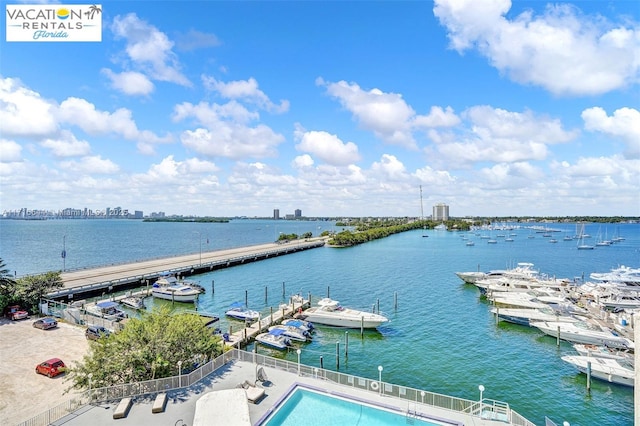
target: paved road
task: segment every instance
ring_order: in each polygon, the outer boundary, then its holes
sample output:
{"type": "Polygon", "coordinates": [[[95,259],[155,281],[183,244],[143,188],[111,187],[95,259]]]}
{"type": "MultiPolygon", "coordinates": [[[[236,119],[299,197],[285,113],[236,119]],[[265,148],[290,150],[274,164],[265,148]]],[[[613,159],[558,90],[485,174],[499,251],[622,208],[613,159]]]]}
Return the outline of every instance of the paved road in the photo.
{"type": "Polygon", "coordinates": [[[309,248],[324,240],[320,238],[315,238],[307,241],[295,241],[281,244],[272,243],[214,251],[130,263],[105,266],[101,267],[64,272],[61,275],[65,289],[96,286],[111,282],[115,284],[125,282],[140,281],[146,278],[154,278],[166,271],[187,271],[193,268],[208,268],[213,269],[213,265],[222,265],[242,258],[255,259],[267,256],[268,257],[290,253],[309,248]]]}

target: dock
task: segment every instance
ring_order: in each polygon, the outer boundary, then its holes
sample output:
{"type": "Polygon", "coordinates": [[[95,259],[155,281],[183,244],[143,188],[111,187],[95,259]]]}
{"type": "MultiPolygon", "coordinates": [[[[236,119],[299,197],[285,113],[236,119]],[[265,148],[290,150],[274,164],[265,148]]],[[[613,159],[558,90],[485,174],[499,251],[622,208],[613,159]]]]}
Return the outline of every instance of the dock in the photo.
{"type": "Polygon", "coordinates": [[[324,246],[326,240],[320,237],[310,239],[271,243],[170,257],[124,263],[62,272],[61,277],[65,287],[46,295],[52,299],[73,299],[76,295],[80,295],[110,293],[114,291],[151,285],[157,278],[166,273],[173,274],[182,278],[192,275],[206,273],[215,270],[294,253],[324,246]]]}
{"type": "Polygon", "coordinates": [[[228,334],[228,339],[225,340],[225,346],[241,349],[254,339],[259,334],[268,331],[269,326],[280,324],[284,319],[293,318],[297,311],[300,309],[304,310],[310,307],[310,301],[306,299],[296,301],[295,298],[291,298],[288,304],[280,305],[279,309],[273,311],[268,315],[251,324],[244,327],[234,332],[231,329],[228,334]]]}

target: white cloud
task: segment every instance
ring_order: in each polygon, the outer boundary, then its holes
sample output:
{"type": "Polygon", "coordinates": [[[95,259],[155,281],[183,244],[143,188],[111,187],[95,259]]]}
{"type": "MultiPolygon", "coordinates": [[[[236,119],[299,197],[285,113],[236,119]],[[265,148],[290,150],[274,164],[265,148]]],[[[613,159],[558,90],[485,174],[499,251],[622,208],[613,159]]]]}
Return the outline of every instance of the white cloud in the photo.
{"type": "Polygon", "coordinates": [[[640,111],[632,108],[621,108],[615,111],[612,116],[608,116],[604,109],[597,107],[593,107],[587,109],[582,112],[581,116],[585,123],[585,130],[599,132],[623,139],[627,144],[627,151],[625,154],[630,158],[640,158],[640,111]]]}
{"type": "Polygon", "coordinates": [[[57,138],[45,138],[40,144],[44,147],[50,150],[55,157],[72,157],[88,155],[91,151],[90,144],[86,141],[79,141],[69,130],[62,130],[57,138]]]}
{"type": "Polygon", "coordinates": [[[308,152],[327,163],[336,166],[345,166],[357,162],[360,158],[357,145],[352,142],[344,143],[335,135],[322,131],[308,131],[306,132],[297,134],[297,138],[300,142],[295,146],[298,151],[308,152]]]}
{"type": "Polygon", "coordinates": [[[286,100],[281,100],[279,105],[273,103],[265,93],[259,89],[257,81],[253,78],[246,80],[231,81],[226,83],[217,80],[213,77],[206,76],[202,76],[202,80],[204,85],[207,90],[218,92],[223,97],[229,99],[241,99],[250,102],[267,111],[277,113],[282,113],[288,111],[290,103],[286,100]]]}
{"type": "Polygon", "coordinates": [[[18,136],[36,137],[50,134],[57,131],[57,123],[53,113],[54,108],[53,103],[42,98],[40,94],[23,86],[19,80],[11,78],[0,79],[0,133],[7,136],[11,135],[18,136]]]}
{"type": "Polygon", "coordinates": [[[192,51],[198,49],[218,46],[222,44],[216,35],[211,33],[205,33],[192,29],[187,32],[178,34],[176,40],[176,46],[179,50],[186,51],[192,51]]]}
{"type": "Polygon", "coordinates": [[[296,168],[297,169],[302,169],[311,167],[314,165],[314,161],[311,156],[307,154],[304,154],[300,156],[296,156],[292,162],[292,167],[296,168]]]}
{"type": "Polygon", "coordinates": [[[206,102],[201,102],[196,105],[186,102],[179,104],[174,107],[174,113],[172,117],[174,121],[180,121],[190,117],[194,118],[196,122],[208,127],[217,125],[221,119],[230,120],[239,123],[246,123],[259,118],[259,114],[248,110],[243,106],[235,101],[231,101],[223,105],[215,104],[210,104],[206,102]]]}
{"type": "Polygon", "coordinates": [[[484,168],[478,172],[479,183],[482,187],[495,189],[500,188],[504,189],[513,188],[524,188],[531,185],[531,182],[541,181],[545,177],[543,172],[530,164],[525,162],[516,162],[509,164],[497,164],[489,168],[484,168]]]}
{"type": "Polygon", "coordinates": [[[224,105],[202,103],[195,105],[188,103],[177,105],[174,109],[173,120],[178,121],[192,117],[205,128],[200,127],[194,130],[186,130],[181,135],[181,141],[187,147],[203,155],[214,157],[223,157],[235,159],[272,157],[276,155],[276,147],[284,141],[284,137],[265,125],[259,124],[254,127],[247,126],[246,122],[253,118],[257,118],[257,114],[251,113],[236,102],[232,101],[224,105]]]}
{"type": "Polygon", "coordinates": [[[321,79],[317,79],[317,83],[325,86],[329,95],[338,99],[343,106],[352,113],[363,129],[373,131],[376,136],[388,143],[412,149],[417,147],[411,132],[411,119],[415,116],[415,112],[404,100],[400,94],[390,93],[384,93],[378,89],[367,91],[362,90],[358,84],[342,81],[335,83],[326,83],[321,79]]]}
{"type": "Polygon", "coordinates": [[[371,167],[371,171],[375,174],[383,177],[383,181],[394,180],[401,181],[410,178],[406,171],[405,167],[402,162],[397,159],[394,155],[387,154],[383,154],[379,162],[374,162],[371,167]]]}
{"type": "Polygon", "coordinates": [[[101,158],[101,156],[87,156],[75,161],[64,161],[60,163],[61,168],[71,172],[94,175],[97,174],[113,174],[119,171],[119,166],[110,160],[101,158]]]}
{"type": "Polygon", "coordinates": [[[607,22],[600,16],[588,17],[569,5],[548,5],[543,14],[536,16],[530,10],[510,19],[506,17],[511,8],[511,0],[489,0],[480,2],[473,0],[436,0],[433,13],[447,29],[452,48],[460,52],[474,48],[487,57],[492,65],[516,82],[541,86],[555,94],[582,95],[597,95],[621,88],[638,81],[640,66],[637,53],[640,48],[640,31],[632,21],[628,26],[607,22]]]}
{"type": "Polygon", "coordinates": [[[22,149],[21,145],[13,141],[0,138],[0,163],[4,163],[17,162],[21,160],[21,155],[22,149]]]}
{"type": "Polygon", "coordinates": [[[337,99],[355,118],[363,129],[371,131],[380,139],[389,144],[398,145],[410,149],[416,149],[417,145],[413,135],[414,130],[424,130],[437,127],[449,127],[457,125],[460,120],[455,114],[451,107],[432,106],[428,115],[418,115],[411,106],[406,103],[401,94],[383,92],[376,88],[366,91],[360,88],[359,84],[342,81],[336,83],[326,82],[321,78],[316,78],[316,84],[325,86],[329,95],[337,99]]]}
{"type": "Polygon", "coordinates": [[[150,131],[140,131],[132,117],[131,111],[125,108],[118,109],[112,113],[105,111],[101,111],[96,109],[95,105],[83,99],[72,97],[62,102],[59,107],[57,113],[58,118],[63,122],[75,125],[79,127],[84,131],[92,135],[99,134],[115,134],[124,137],[125,139],[137,141],[139,150],[144,153],[149,151],[149,149],[153,144],[166,143],[173,141],[171,135],[160,137],[150,131]]]}
{"type": "Polygon", "coordinates": [[[154,85],[147,76],[141,73],[133,71],[122,72],[120,73],[115,73],[109,69],[105,68],[100,71],[109,78],[111,82],[111,87],[127,95],[148,95],[154,91],[154,85]]]}
{"type": "Polygon", "coordinates": [[[145,21],[138,18],[134,12],[123,16],[117,15],[110,27],[116,37],[126,39],[126,52],[133,68],[143,72],[155,80],[171,82],[184,86],[191,86],[191,82],[182,74],[177,57],[172,50],[174,44],[167,35],[145,21]]]}
{"type": "Polygon", "coordinates": [[[432,133],[432,140],[437,142],[435,149],[443,156],[449,167],[464,167],[477,162],[508,163],[535,160],[543,160],[549,156],[549,145],[564,143],[574,140],[580,133],[576,130],[565,130],[559,120],[544,116],[539,116],[530,111],[521,112],[514,112],[488,106],[476,106],[464,111],[462,116],[465,120],[465,125],[458,134],[452,134],[432,133]]]}
{"type": "Polygon", "coordinates": [[[432,106],[429,115],[419,115],[414,118],[413,121],[414,126],[421,128],[448,127],[452,127],[458,125],[460,122],[460,118],[456,115],[451,107],[447,107],[444,109],[438,106],[432,106]]]}

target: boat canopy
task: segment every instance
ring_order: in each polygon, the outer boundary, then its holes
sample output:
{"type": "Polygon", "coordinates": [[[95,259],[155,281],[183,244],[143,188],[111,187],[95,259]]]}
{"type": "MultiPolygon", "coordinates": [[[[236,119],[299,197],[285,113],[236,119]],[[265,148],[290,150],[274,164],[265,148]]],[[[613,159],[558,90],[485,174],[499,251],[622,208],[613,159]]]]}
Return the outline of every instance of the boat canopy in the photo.
{"type": "Polygon", "coordinates": [[[109,301],[103,301],[105,302],[100,302],[96,303],[96,306],[102,309],[106,309],[113,308],[118,306],[118,304],[117,302],[109,301]]]}
{"type": "Polygon", "coordinates": [[[286,331],[287,330],[281,329],[273,329],[269,331],[269,334],[277,336],[284,335],[286,331]]]}

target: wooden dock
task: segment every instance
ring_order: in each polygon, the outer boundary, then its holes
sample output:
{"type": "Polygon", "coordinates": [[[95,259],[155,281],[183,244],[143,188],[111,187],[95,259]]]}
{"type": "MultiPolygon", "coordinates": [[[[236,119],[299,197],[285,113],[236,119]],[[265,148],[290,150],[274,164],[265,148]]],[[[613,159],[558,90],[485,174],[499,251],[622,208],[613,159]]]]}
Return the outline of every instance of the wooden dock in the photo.
{"type": "Polygon", "coordinates": [[[255,339],[258,334],[268,331],[268,328],[273,325],[280,324],[284,319],[293,318],[296,313],[299,309],[307,309],[310,305],[310,301],[306,299],[297,302],[291,298],[290,303],[285,305],[281,305],[278,310],[275,310],[270,314],[249,325],[242,328],[236,331],[230,330],[228,340],[224,341],[226,346],[242,348],[255,339]]]}
{"type": "Polygon", "coordinates": [[[163,274],[168,273],[182,277],[209,272],[215,270],[279,256],[324,246],[325,238],[312,238],[305,240],[296,240],[285,243],[272,243],[185,255],[119,264],[62,272],[61,277],[64,284],[63,288],[47,295],[48,298],[55,299],[65,298],[72,299],[79,295],[107,293],[128,288],[150,285],[163,274]]]}

